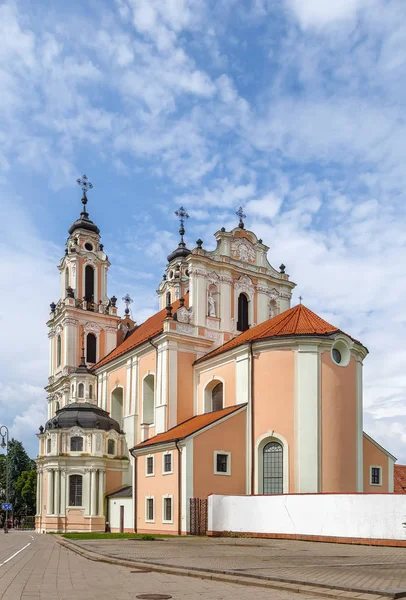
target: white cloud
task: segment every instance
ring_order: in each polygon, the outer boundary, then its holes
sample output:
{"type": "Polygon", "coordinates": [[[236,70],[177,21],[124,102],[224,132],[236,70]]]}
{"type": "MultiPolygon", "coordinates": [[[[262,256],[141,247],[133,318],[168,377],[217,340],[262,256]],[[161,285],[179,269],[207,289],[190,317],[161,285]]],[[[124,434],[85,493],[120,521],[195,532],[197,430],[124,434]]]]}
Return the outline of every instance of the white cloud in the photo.
{"type": "Polygon", "coordinates": [[[375,0],[342,0],[338,1],[318,0],[287,0],[287,3],[298,19],[303,28],[312,27],[321,27],[337,22],[351,20],[355,18],[359,9],[365,7],[372,11],[378,9],[378,2],[375,0]]]}

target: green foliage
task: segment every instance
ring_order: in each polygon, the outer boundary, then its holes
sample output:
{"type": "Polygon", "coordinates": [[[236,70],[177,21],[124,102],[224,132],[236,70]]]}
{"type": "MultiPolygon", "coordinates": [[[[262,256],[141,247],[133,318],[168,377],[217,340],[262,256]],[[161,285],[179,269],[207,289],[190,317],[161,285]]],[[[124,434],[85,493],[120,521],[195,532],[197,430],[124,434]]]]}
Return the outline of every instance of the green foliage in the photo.
{"type": "Polygon", "coordinates": [[[32,469],[31,470],[22,472],[15,484],[16,491],[20,496],[22,500],[25,504],[27,508],[27,514],[31,515],[35,514],[36,502],[36,493],[37,481],[36,470],[32,469]]]}

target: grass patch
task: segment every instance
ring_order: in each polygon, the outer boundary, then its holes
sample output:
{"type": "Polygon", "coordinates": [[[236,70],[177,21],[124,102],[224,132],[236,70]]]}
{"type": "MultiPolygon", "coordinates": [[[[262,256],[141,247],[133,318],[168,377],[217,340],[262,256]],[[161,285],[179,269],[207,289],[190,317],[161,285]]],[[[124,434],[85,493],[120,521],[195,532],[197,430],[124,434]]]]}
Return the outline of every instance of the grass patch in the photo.
{"type": "Polygon", "coordinates": [[[75,540],[94,540],[101,539],[99,540],[108,539],[137,539],[147,541],[151,541],[157,538],[182,537],[184,536],[176,536],[160,534],[153,534],[121,533],[88,532],[80,532],[76,533],[66,533],[62,534],[63,538],[75,540]]]}

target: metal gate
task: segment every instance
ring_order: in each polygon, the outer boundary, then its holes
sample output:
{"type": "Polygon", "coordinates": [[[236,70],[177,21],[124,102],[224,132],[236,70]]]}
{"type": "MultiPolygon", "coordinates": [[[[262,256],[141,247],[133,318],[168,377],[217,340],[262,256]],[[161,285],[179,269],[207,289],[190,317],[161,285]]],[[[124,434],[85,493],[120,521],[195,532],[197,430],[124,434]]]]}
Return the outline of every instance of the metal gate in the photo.
{"type": "Polygon", "coordinates": [[[208,499],[192,498],[190,500],[190,535],[206,535],[207,527],[208,505],[208,499]]]}

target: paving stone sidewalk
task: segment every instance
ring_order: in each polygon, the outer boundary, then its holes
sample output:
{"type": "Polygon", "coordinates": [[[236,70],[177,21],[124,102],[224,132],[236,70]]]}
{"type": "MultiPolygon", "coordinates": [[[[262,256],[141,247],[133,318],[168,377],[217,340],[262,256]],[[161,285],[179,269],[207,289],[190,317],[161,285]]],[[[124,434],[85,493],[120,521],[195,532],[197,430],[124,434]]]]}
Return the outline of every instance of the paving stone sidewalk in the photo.
{"type": "Polygon", "coordinates": [[[152,541],[130,540],[97,540],[75,541],[81,547],[103,555],[122,559],[190,569],[206,569],[213,572],[228,572],[239,576],[244,575],[275,578],[284,581],[339,588],[364,592],[396,592],[399,597],[406,596],[406,549],[286,540],[270,540],[246,538],[174,538],[152,541]]]}

